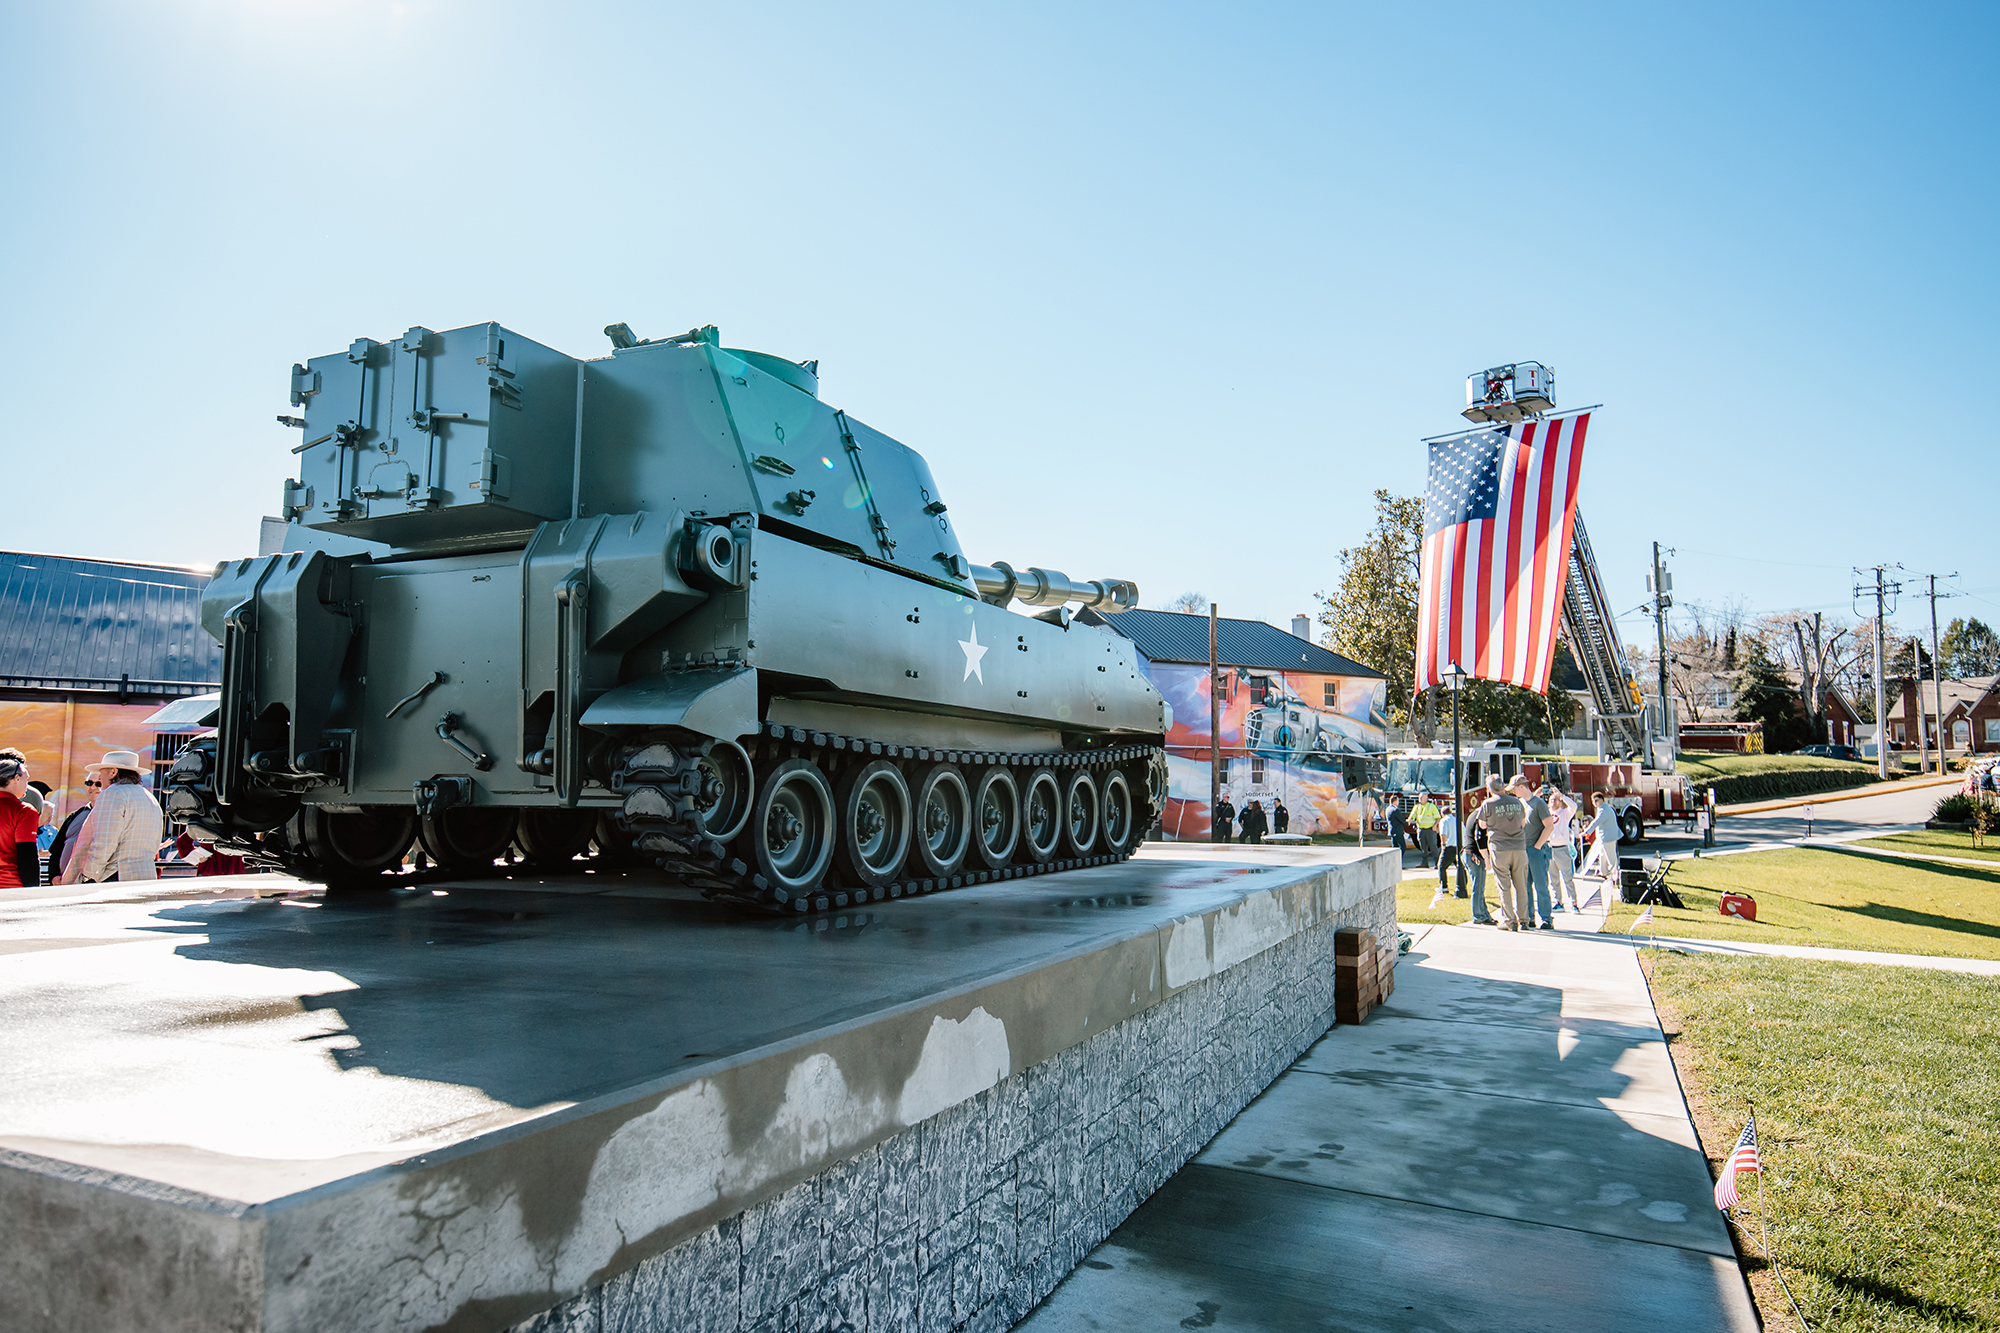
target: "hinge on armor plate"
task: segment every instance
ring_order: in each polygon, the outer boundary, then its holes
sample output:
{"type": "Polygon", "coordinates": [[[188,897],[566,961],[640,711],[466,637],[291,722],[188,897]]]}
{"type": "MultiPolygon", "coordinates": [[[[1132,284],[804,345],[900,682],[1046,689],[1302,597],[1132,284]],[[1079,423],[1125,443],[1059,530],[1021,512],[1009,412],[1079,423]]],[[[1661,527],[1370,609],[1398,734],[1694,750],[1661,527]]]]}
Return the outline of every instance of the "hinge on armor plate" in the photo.
{"type": "Polygon", "coordinates": [[[295,363],[291,370],[290,404],[294,406],[305,406],[306,399],[320,392],[320,376],[318,371],[312,370],[301,364],[295,363]]]}

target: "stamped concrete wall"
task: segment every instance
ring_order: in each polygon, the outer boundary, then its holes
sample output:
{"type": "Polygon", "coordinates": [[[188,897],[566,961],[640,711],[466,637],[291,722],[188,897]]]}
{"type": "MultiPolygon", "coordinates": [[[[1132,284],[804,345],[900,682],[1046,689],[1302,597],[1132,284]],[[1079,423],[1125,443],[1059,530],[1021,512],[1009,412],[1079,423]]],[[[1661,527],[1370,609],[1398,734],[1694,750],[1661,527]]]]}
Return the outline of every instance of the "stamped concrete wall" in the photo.
{"type": "Polygon", "coordinates": [[[1394,947],[1396,882],[1390,878],[1292,931],[1279,924],[1281,903],[1246,900],[1232,921],[1183,923],[1164,951],[1170,994],[1092,1035],[533,1319],[517,1324],[514,1333],[934,1333],[1008,1329],[1049,1293],[1082,1259],[1334,1023],[1334,931],[1360,925],[1394,947]]]}
{"type": "MultiPolygon", "coordinates": [[[[516,1327],[630,1333],[647,1330],[957,1329],[1011,1324],[1326,1028],[1333,1014],[1334,929],[1355,923],[1393,939],[1395,858],[1219,848],[1205,855],[1183,850],[1000,895],[946,895],[901,906],[865,935],[825,949],[785,949],[766,923],[693,928],[683,914],[616,912],[618,950],[580,928],[583,907],[549,908],[535,932],[512,944],[487,943],[464,968],[529,967],[560,979],[559,959],[586,970],[657,951],[674,965],[614,974],[622,993],[673,979],[675,994],[618,1037],[534,1026],[534,988],[513,1001],[528,1061],[538,1041],[635,1042],[666,1071],[598,1095],[463,1119],[451,1081],[394,1081],[398,1119],[327,1153],[309,1083],[279,1110],[295,1150],[234,1154],[184,1144],[98,1145],[15,1135],[0,1153],[0,1325],[68,1333],[327,1333],[331,1330],[485,1333],[516,1327]],[[732,1055],[683,1060],[676,1016],[736,996],[750,1015],[732,1055]],[[757,1010],[751,991],[780,998],[757,1010]]],[[[185,1047],[117,1027],[60,1033],[80,1099],[170,1078],[152,1059],[185,1047]]],[[[160,1012],[228,1010],[248,984],[289,986],[291,973],[162,955],[160,1012]]],[[[245,1079],[299,1045],[299,1032],[276,1023],[232,1028],[227,1063],[200,1066],[209,1078],[245,1079]]],[[[368,935],[365,985],[398,996],[452,960],[368,935]]],[[[325,949],[341,922],[330,913],[300,913],[274,936],[325,949]]],[[[26,1025],[49,1006],[82,1004],[52,979],[54,1001],[12,1011],[26,1025]]]]}

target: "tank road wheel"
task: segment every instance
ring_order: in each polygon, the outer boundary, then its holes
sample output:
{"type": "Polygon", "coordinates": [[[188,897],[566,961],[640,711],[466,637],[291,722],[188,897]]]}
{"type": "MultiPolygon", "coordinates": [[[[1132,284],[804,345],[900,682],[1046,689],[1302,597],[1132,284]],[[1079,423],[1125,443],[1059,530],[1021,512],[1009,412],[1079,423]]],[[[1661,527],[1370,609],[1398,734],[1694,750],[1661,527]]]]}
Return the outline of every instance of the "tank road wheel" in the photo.
{"type": "Polygon", "coordinates": [[[292,839],[317,865],[313,868],[330,880],[349,880],[376,875],[399,864],[416,834],[416,819],[412,809],[392,807],[367,810],[360,813],[329,813],[312,806],[302,807],[292,828],[298,835],[292,839]]]}
{"type": "Polygon", "coordinates": [[[811,760],[793,759],[776,765],[764,779],[740,843],[771,886],[795,897],[819,888],[832,862],[835,846],[835,808],[832,790],[820,769],[811,760]]]}
{"type": "Polygon", "coordinates": [[[701,814],[706,836],[727,844],[738,836],[749,821],[755,793],[752,766],[746,750],[734,741],[715,741],[707,753],[695,759],[692,764],[700,776],[700,787],[694,798],[695,807],[701,814]]]}
{"type": "Polygon", "coordinates": [[[596,816],[593,838],[596,859],[604,866],[617,867],[637,866],[650,860],[634,848],[632,836],[617,827],[615,815],[608,811],[596,816]]]}
{"type": "Polygon", "coordinates": [[[517,813],[513,808],[501,806],[458,806],[421,819],[418,828],[418,838],[425,851],[440,867],[462,873],[485,872],[505,852],[515,836],[517,813]]]}
{"type": "Polygon", "coordinates": [[[1139,838],[1138,816],[1130,785],[1124,773],[1114,769],[1105,775],[1100,787],[1101,821],[1105,851],[1121,856],[1130,852],[1139,838]]]}
{"type": "Polygon", "coordinates": [[[1101,810],[1100,794],[1095,780],[1087,769],[1078,768],[1070,776],[1064,787],[1062,830],[1064,849],[1073,856],[1080,857],[1088,855],[1097,842],[1101,810]]]}
{"type": "Polygon", "coordinates": [[[891,760],[877,760],[843,773],[835,792],[839,834],[836,855],[842,878],[858,886],[877,887],[895,880],[909,851],[912,827],[910,790],[901,772],[891,760]]]}
{"type": "Polygon", "coordinates": [[[1021,821],[1019,791],[1011,772],[1004,766],[994,765],[984,770],[977,781],[973,802],[974,833],[973,848],[987,868],[996,870],[1005,867],[1012,858],[1020,838],[1021,821]]]}
{"type": "Polygon", "coordinates": [[[1062,793],[1053,769],[1035,769],[1027,779],[1022,791],[1019,860],[1044,864],[1055,859],[1062,842],[1062,793]]]}
{"type": "Polygon", "coordinates": [[[570,861],[587,851],[596,832],[598,815],[588,810],[531,807],[520,810],[514,840],[526,861],[538,865],[559,864],[570,861]]]}
{"type": "Polygon", "coordinates": [[[973,838],[971,794],[962,772],[955,764],[937,763],[922,770],[915,795],[916,833],[910,869],[920,876],[948,878],[960,872],[971,849],[973,838]]]}

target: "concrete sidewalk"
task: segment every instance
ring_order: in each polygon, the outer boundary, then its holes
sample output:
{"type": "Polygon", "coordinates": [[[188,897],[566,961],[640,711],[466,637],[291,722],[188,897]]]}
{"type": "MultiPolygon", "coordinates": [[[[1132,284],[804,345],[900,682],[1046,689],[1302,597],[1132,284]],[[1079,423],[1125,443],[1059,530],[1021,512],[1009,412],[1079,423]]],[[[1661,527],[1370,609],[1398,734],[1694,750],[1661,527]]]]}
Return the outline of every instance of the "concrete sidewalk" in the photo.
{"type": "Polygon", "coordinates": [[[1146,1329],[1419,1331],[1642,1328],[1750,1333],[1758,1327],[1635,955],[1563,931],[1516,934],[1472,927],[1427,927],[1398,969],[1396,994],[1362,1026],[1334,1028],[1091,1255],[1020,1327],[1039,1332],[1146,1329]]]}

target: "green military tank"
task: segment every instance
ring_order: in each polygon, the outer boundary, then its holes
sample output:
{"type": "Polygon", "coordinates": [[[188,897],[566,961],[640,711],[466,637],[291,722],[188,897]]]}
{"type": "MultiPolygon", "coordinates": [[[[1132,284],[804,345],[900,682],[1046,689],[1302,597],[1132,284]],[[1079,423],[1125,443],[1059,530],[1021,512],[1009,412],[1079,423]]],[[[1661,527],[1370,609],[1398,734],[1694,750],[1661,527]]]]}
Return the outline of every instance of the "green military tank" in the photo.
{"type": "Polygon", "coordinates": [[[1073,618],[1073,604],[1112,614],[1137,604],[1135,586],[965,558],[941,490],[920,454],[817,399],[817,364],[720,346],[713,326],[649,341],[613,324],[609,356],[578,360],[493,323],[356,343],[292,369],[299,478],[284,482],[285,551],[220,565],[204,597],[204,625],[225,647],[216,734],[183,752],[165,782],[170,816],[308,877],[345,882],[399,867],[415,842],[440,866],[476,875],[506,856],[559,865],[580,856],[654,862],[716,897],[797,913],[1113,861],[1129,855],[1166,800],[1165,707],[1127,639],[1073,618]]]}

